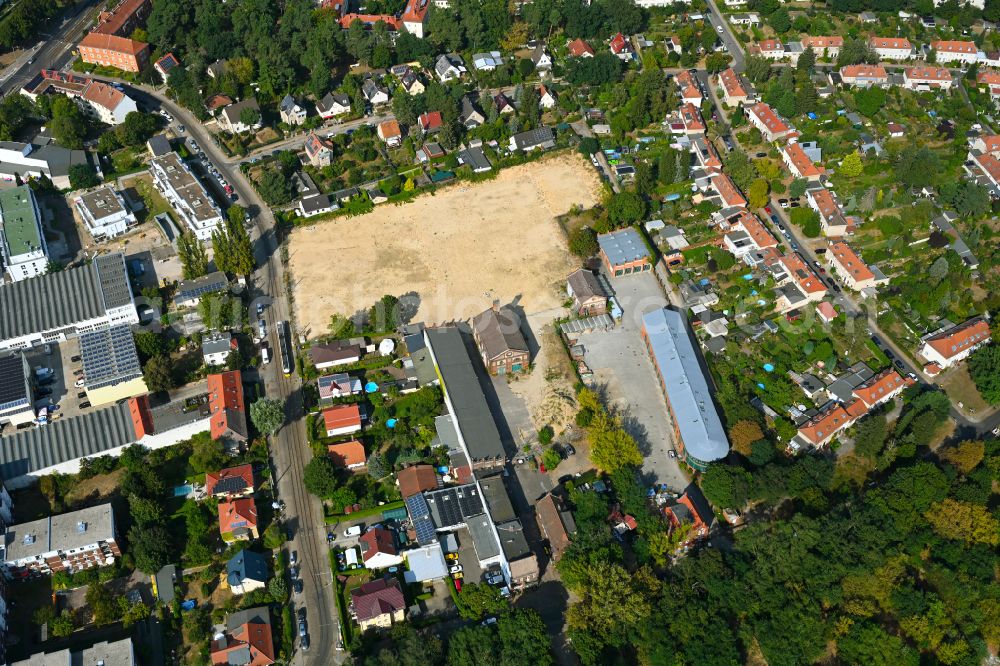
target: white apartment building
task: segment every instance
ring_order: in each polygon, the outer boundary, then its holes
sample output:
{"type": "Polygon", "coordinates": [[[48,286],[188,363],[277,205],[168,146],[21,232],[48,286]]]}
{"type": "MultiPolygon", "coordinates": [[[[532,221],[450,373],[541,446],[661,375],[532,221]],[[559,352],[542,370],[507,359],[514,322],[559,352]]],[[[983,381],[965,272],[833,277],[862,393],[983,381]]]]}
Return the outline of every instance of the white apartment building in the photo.
{"type": "Polygon", "coordinates": [[[49,259],[47,247],[41,225],[41,217],[34,194],[28,185],[0,190],[0,251],[6,272],[14,282],[46,274],[49,259]]]}
{"type": "Polygon", "coordinates": [[[115,191],[114,187],[109,184],[76,198],[74,204],[88,231],[95,240],[114,238],[123,234],[132,226],[138,224],[134,213],[127,207],[121,194],[115,191]]]}
{"type": "Polygon", "coordinates": [[[135,102],[123,92],[105,83],[70,73],[65,73],[55,70],[43,70],[21,89],[21,94],[35,101],[40,94],[62,94],[76,100],[81,109],[104,124],[115,125],[123,123],[127,114],[138,110],[135,102]]]}
{"type": "Polygon", "coordinates": [[[943,369],[960,362],[966,358],[976,349],[990,341],[991,334],[988,322],[980,318],[973,318],[963,323],[940,332],[929,335],[923,339],[924,343],[920,351],[920,355],[929,362],[936,363],[943,369]]]}
{"type": "Polygon", "coordinates": [[[199,181],[182,162],[175,152],[152,159],[150,163],[150,168],[156,187],[168,201],[186,225],[200,240],[209,241],[213,232],[223,221],[222,214],[199,181]]]}
{"type": "Polygon", "coordinates": [[[930,43],[929,48],[936,52],[936,61],[939,63],[954,63],[971,64],[977,61],[979,50],[975,43],[971,41],[947,40],[937,40],[930,43]]]}

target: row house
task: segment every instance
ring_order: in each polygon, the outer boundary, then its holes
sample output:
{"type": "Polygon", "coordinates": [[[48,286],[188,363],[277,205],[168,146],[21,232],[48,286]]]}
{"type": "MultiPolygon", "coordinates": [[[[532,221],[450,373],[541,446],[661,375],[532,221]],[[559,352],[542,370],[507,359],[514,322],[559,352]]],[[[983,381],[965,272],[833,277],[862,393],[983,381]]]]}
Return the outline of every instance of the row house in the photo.
{"type": "Polygon", "coordinates": [[[719,173],[710,179],[711,186],[719,196],[721,200],[723,208],[730,207],[745,207],[747,202],[735,184],[727,174],[723,173],[719,173]]]}
{"type": "Polygon", "coordinates": [[[857,386],[853,391],[854,397],[865,405],[868,411],[893,399],[909,386],[916,382],[910,378],[903,378],[894,368],[890,367],[857,386]]]}
{"type": "Polygon", "coordinates": [[[806,36],[801,41],[801,45],[803,50],[811,48],[815,53],[817,57],[824,57],[834,60],[839,56],[840,51],[844,44],[844,40],[842,36],[806,36]]]}
{"type": "Polygon", "coordinates": [[[964,360],[976,349],[990,342],[991,338],[991,332],[987,321],[977,317],[963,323],[925,337],[919,354],[931,364],[936,364],[939,369],[949,367],[964,360]]]}
{"type": "Polygon", "coordinates": [[[850,246],[843,242],[835,242],[830,244],[827,254],[833,272],[838,276],[845,286],[855,291],[860,291],[867,288],[873,288],[876,284],[876,276],[868,266],[855,252],[850,246]]]}
{"type": "Polygon", "coordinates": [[[872,36],[869,40],[869,46],[874,52],[880,60],[908,60],[914,58],[916,54],[915,50],[911,42],[907,38],[879,37],[872,36]]]}
{"type": "Polygon", "coordinates": [[[1000,98],[1000,72],[994,71],[981,71],[977,73],[977,86],[981,89],[988,90],[994,102],[1000,98]]]}
{"type": "Polygon", "coordinates": [[[684,129],[686,134],[699,134],[705,132],[706,126],[698,107],[690,103],[685,103],[680,106],[679,112],[682,123],[683,121],[684,129]]]}
{"type": "Polygon", "coordinates": [[[772,249],[765,252],[764,265],[768,268],[778,287],[776,291],[776,305],[779,312],[785,313],[810,303],[821,301],[827,292],[821,280],[798,254],[783,255],[772,249]]]}
{"type": "Polygon", "coordinates": [[[934,50],[936,54],[936,61],[940,63],[950,63],[957,62],[963,64],[971,64],[977,61],[978,55],[978,48],[974,42],[970,41],[946,40],[937,40],[930,43],[930,49],[934,50]]]}
{"type": "Polygon", "coordinates": [[[761,132],[767,142],[773,142],[788,137],[793,134],[794,130],[782,120],[778,114],[766,103],[760,102],[748,108],[748,121],[761,132]]]}
{"type": "Polygon", "coordinates": [[[675,81],[679,90],[682,103],[689,103],[699,107],[704,99],[699,86],[694,77],[688,70],[684,70],[676,75],[675,81]]]}
{"type": "Polygon", "coordinates": [[[719,89],[721,89],[723,101],[730,107],[736,107],[745,104],[749,99],[747,88],[739,74],[731,68],[722,71],[718,76],[719,89]]]}
{"type": "Polygon", "coordinates": [[[784,59],[787,55],[784,44],[780,40],[772,39],[765,39],[749,46],[748,50],[751,55],[757,55],[764,58],[772,60],[779,60],[784,59]]]}
{"type": "Polygon", "coordinates": [[[691,150],[699,167],[709,174],[715,174],[722,172],[722,161],[714,145],[703,136],[695,136],[691,143],[691,150]]]}
{"type": "Polygon", "coordinates": [[[148,44],[115,35],[92,32],[81,40],[78,46],[81,60],[86,63],[137,73],[144,69],[149,61],[150,50],[148,44]]]}
{"type": "Polygon", "coordinates": [[[723,224],[728,227],[728,231],[723,238],[724,247],[737,258],[743,258],[747,263],[752,264],[754,260],[746,258],[752,253],[758,252],[768,248],[775,248],[779,243],[766,229],[756,216],[745,209],[727,219],[723,224]]]}
{"type": "Polygon", "coordinates": [[[822,230],[825,236],[830,237],[842,236],[848,232],[848,221],[833,191],[822,187],[807,188],[806,197],[808,205],[819,214],[822,230]]]}
{"type": "Polygon", "coordinates": [[[825,169],[821,166],[816,165],[806,153],[802,146],[798,143],[791,143],[782,148],[782,159],[786,166],[794,177],[806,179],[808,181],[818,181],[825,173],[825,169]]]}
{"type": "Polygon", "coordinates": [[[941,67],[933,67],[923,66],[906,69],[903,76],[904,80],[903,86],[910,90],[920,91],[941,90],[949,90],[953,84],[953,75],[948,69],[941,67]]]}
{"type": "Polygon", "coordinates": [[[842,83],[845,85],[857,87],[866,87],[877,86],[886,87],[889,83],[889,78],[886,69],[880,65],[858,64],[842,67],[839,73],[842,83]]]}

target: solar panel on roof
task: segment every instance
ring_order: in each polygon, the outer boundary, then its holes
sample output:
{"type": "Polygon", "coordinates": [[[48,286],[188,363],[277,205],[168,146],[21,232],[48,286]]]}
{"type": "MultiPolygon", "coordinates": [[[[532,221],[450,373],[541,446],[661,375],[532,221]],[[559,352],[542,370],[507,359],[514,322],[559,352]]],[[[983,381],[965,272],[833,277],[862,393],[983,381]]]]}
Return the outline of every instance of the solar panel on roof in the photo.
{"type": "Polygon", "coordinates": [[[431,519],[427,517],[423,517],[414,520],[413,525],[416,535],[417,540],[420,545],[424,545],[435,542],[436,537],[436,531],[431,519]]]}
{"type": "Polygon", "coordinates": [[[127,381],[143,375],[131,331],[128,326],[117,326],[112,328],[94,331],[83,334],[80,339],[81,353],[87,388],[92,389],[127,381]]]}
{"type": "Polygon", "coordinates": [[[247,486],[246,480],[240,476],[230,476],[219,479],[213,489],[213,494],[236,493],[244,490],[247,486]]]}
{"type": "Polygon", "coordinates": [[[405,499],[405,503],[407,507],[410,517],[415,520],[418,518],[429,516],[429,509],[426,501],[423,495],[415,494],[405,499]]]}

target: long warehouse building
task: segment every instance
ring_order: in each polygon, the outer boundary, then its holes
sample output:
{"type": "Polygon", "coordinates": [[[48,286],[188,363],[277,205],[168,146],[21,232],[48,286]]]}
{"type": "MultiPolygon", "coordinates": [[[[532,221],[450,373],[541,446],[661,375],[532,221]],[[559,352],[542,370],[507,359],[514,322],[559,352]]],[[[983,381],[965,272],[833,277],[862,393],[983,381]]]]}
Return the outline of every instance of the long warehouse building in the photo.
{"type": "Polygon", "coordinates": [[[711,393],[705,371],[700,361],[697,349],[692,341],[684,315],[674,310],[662,308],[643,315],[642,334],[661,385],[673,426],[679,454],[694,469],[704,471],[709,463],[726,457],[729,452],[729,443],[711,393]]]}

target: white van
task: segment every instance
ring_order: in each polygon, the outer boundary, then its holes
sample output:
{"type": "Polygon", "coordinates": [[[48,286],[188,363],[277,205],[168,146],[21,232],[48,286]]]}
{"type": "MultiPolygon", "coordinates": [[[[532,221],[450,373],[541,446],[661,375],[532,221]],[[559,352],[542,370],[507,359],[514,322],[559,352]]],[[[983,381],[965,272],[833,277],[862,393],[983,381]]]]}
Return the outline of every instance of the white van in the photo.
{"type": "Polygon", "coordinates": [[[357,567],[358,565],[357,549],[355,547],[351,547],[345,551],[345,563],[347,568],[357,567]]]}
{"type": "Polygon", "coordinates": [[[265,365],[270,363],[270,355],[269,348],[264,345],[261,349],[261,353],[262,363],[265,365]]]}
{"type": "Polygon", "coordinates": [[[343,534],[344,538],[348,538],[360,536],[362,531],[362,525],[356,525],[348,528],[343,534]]]}

